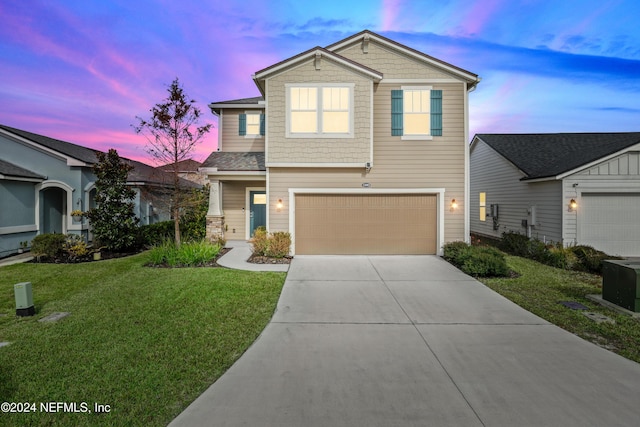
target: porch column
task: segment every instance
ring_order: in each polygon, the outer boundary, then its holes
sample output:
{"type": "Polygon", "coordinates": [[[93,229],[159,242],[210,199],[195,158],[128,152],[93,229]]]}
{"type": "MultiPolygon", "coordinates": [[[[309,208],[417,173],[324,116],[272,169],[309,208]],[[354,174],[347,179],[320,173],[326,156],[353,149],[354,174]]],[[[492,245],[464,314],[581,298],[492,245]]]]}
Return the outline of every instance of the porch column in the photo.
{"type": "Polygon", "coordinates": [[[224,217],[222,212],[221,189],[221,184],[219,180],[210,180],[209,211],[208,209],[206,220],[206,238],[211,241],[216,241],[224,238],[224,217]]]}
{"type": "Polygon", "coordinates": [[[221,184],[219,180],[210,180],[210,188],[209,205],[209,209],[206,216],[222,216],[221,201],[221,192],[220,190],[221,184]]]}

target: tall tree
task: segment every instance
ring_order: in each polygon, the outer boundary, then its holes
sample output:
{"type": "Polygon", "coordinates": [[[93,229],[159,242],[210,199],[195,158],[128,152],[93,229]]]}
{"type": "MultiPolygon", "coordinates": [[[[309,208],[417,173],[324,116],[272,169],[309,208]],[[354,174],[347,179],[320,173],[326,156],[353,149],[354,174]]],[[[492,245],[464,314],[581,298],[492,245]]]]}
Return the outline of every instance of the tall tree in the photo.
{"type": "Polygon", "coordinates": [[[133,248],[137,242],[137,227],[139,221],[134,212],[134,203],[135,191],[126,185],[128,173],[133,167],[123,162],[115,149],[110,149],[108,153],[96,152],[98,162],[93,166],[93,171],[97,178],[95,185],[96,189],[95,203],[97,207],[89,209],[86,215],[91,224],[96,243],[100,246],[115,251],[125,250],[133,248]]]}
{"type": "Polygon", "coordinates": [[[138,124],[134,126],[136,133],[144,135],[148,142],[147,151],[155,160],[159,164],[172,166],[170,173],[172,178],[171,210],[175,226],[174,230],[176,245],[180,246],[180,214],[188,199],[189,194],[185,190],[179,175],[179,162],[188,158],[196,146],[211,129],[211,124],[197,126],[202,112],[195,104],[196,100],[190,99],[176,78],[168,87],[168,96],[150,109],[151,116],[148,120],[137,116],[138,124]]]}

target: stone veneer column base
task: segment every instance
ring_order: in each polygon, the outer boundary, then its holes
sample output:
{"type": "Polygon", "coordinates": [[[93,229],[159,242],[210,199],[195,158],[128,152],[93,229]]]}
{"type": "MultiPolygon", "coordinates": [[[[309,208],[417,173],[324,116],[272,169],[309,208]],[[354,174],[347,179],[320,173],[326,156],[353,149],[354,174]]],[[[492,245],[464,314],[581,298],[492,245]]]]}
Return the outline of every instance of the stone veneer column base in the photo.
{"type": "Polygon", "coordinates": [[[215,241],[221,238],[224,238],[224,216],[206,216],[206,236],[207,240],[211,241],[215,241]]]}

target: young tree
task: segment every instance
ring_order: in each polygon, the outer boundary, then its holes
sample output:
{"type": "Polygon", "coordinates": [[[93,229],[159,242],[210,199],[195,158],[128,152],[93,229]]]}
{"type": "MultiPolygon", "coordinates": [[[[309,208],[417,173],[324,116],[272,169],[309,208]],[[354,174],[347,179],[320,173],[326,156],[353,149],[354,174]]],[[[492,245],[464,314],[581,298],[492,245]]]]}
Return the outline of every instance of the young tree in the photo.
{"type": "Polygon", "coordinates": [[[138,124],[134,126],[136,133],[145,135],[148,142],[147,151],[155,160],[159,164],[165,164],[173,166],[170,172],[172,179],[171,202],[171,210],[175,225],[174,231],[176,245],[180,246],[180,214],[188,199],[188,194],[181,183],[182,181],[179,175],[179,162],[188,158],[195,147],[211,129],[211,124],[197,126],[202,112],[194,105],[196,100],[189,100],[177,78],[168,87],[168,97],[150,109],[151,116],[148,120],[137,116],[138,124]]]}
{"type": "Polygon", "coordinates": [[[116,150],[111,148],[107,154],[97,151],[98,162],[93,166],[93,171],[97,178],[95,199],[96,207],[89,210],[86,214],[92,227],[94,236],[98,244],[110,250],[117,251],[131,249],[137,244],[137,228],[139,220],[135,215],[133,200],[135,196],[134,190],[126,186],[129,171],[134,167],[122,162],[116,150]]]}

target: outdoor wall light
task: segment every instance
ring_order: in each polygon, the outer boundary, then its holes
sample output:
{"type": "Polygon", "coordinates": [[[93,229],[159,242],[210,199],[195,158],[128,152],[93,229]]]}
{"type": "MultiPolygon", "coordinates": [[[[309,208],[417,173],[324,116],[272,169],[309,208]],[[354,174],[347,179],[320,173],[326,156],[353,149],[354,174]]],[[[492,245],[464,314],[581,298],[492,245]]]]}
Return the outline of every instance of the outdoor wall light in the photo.
{"type": "Polygon", "coordinates": [[[457,199],[453,199],[451,200],[451,204],[450,206],[452,210],[454,210],[458,208],[458,204],[456,200],[457,199]]]}
{"type": "Polygon", "coordinates": [[[578,205],[575,199],[572,198],[569,203],[569,210],[571,211],[575,211],[577,209],[578,205]]]}
{"type": "Polygon", "coordinates": [[[280,211],[283,207],[283,203],[282,199],[278,199],[276,206],[277,211],[280,211]]]}

